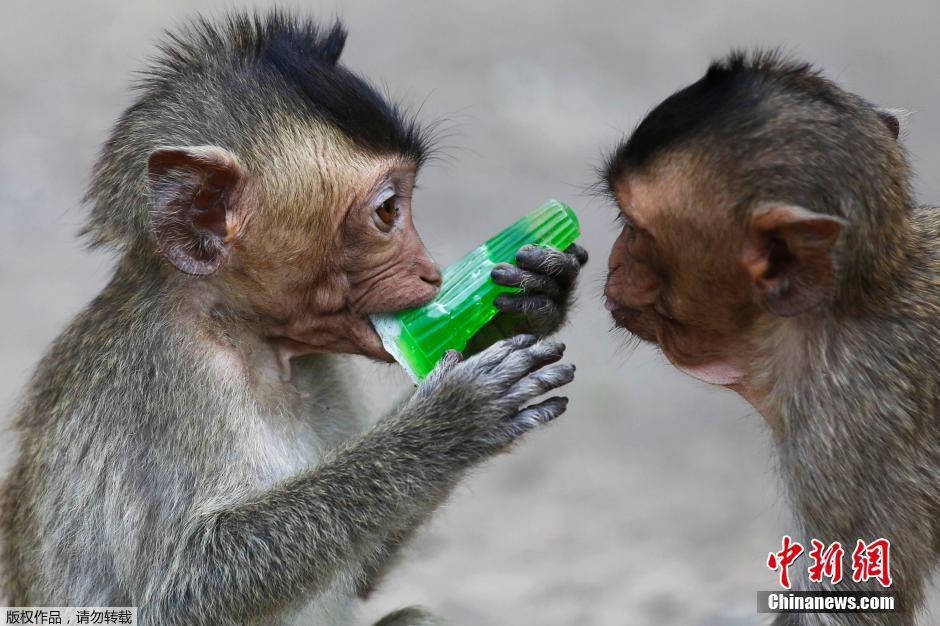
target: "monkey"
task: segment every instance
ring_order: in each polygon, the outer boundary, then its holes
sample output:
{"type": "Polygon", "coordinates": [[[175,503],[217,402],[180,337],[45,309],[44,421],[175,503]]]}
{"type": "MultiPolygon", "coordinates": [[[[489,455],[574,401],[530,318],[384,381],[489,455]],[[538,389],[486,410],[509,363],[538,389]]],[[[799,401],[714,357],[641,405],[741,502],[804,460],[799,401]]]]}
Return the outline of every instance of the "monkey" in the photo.
{"type": "MultiPolygon", "coordinates": [[[[597,184],[616,203],[621,229],[610,253],[604,299],[616,326],[658,347],[671,363],[694,378],[735,391],[756,408],[769,424],[782,480],[807,552],[813,537],[826,545],[840,541],[847,559],[859,541],[890,540],[891,593],[899,613],[779,614],[776,624],[912,624],[922,603],[929,570],[937,561],[940,495],[940,209],[914,204],[907,156],[898,138],[898,119],[835,84],[814,67],[773,50],[735,51],[710,65],[703,77],[660,102],[606,157],[597,184]]],[[[803,565],[789,569],[795,590],[885,591],[873,580],[812,583],[803,565]]]]}
{"type": "MultiPolygon", "coordinates": [[[[23,442],[1,492],[0,531],[5,592],[11,605],[137,606],[140,624],[223,625],[354,624],[357,597],[367,595],[411,536],[471,468],[508,449],[526,433],[566,412],[567,397],[544,395],[572,381],[575,366],[560,362],[565,345],[544,337],[562,324],[585,253],[579,246],[563,251],[530,246],[519,251],[518,264],[494,269],[494,281],[519,288],[496,303],[521,332],[468,355],[450,351],[413,394],[375,424],[366,418],[351,355],[392,362],[367,316],[421,305],[436,295],[442,278],[413,225],[412,198],[416,174],[434,150],[430,130],[338,61],[348,36],[341,22],[325,27],[287,11],[197,19],[167,35],[137,86],[136,99],[118,120],[93,169],[84,235],[91,247],[112,250],[117,262],[110,282],[52,344],[27,385],[13,422],[23,442]]],[[[424,609],[408,608],[383,618],[382,626],[416,626],[442,623],[424,609]]]]}

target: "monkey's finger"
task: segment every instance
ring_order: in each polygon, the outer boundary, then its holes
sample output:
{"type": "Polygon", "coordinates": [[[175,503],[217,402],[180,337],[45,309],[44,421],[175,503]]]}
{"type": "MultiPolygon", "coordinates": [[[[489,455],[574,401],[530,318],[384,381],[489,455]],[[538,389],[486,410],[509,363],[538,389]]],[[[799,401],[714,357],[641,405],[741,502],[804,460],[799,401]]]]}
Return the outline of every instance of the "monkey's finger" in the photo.
{"type": "Polygon", "coordinates": [[[513,386],[524,377],[543,367],[561,359],[565,350],[565,346],[562,342],[551,340],[543,340],[526,349],[520,350],[508,356],[494,371],[496,382],[509,387],[513,386]]]}
{"type": "Polygon", "coordinates": [[[524,295],[522,294],[504,294],[499,295],[494,301],[494,305],[501,310],[510,313],[518,313],[528,317],[533,316],[546,315],[553,312],[559,308],[558,303],[547,295],[541,294],[524,295]]]}
{"type": "Polygon", "coordinates": [[[568,254],[552,248],[538,246],[530,244],[520,248],[516,256],[516,265],[522,269],[544,274],[556,278],[564,284],[572,284],[577,277],[582,265],[574,254],[568,254]]]}
{"type": "Polygon", "coordinates": [[[553,396],[539,403],[528,406],[515,415],[512,421],[517,424],[521,425],[527,430],[544,423],[554,420],[566,411],[569,401],[568,397],[558,396],[553,396]]]}
{"type": "Polygon", "coordinates": [[[563,307],[547,296],[539,294],[535,295],[522,295],[500,294],[494,301],[494,305],[502,312],[519,314],[524,317],[530,329],[537,334],[546,334],[557,327],[564,317],[563,307]]]}
{"type": "Polygon", "coordinates": [[[446,373],[453,369],[462,359],[462,355],[457,350],[447,350],[433,369],[428,375],[425,380],[425,384],[436,381],[443,377],[446,373]]]}
{"type": "Polygon", "coordinates": [[[577,244],[572,243],[569,247],[565,249],[565,253],[575,256],[581,266],[584,266],[588,261],[589,255],[586,249],[577,244]]]}
{"type": "Polygon", "coordinates": [[[576,367],[569,363],[561,363],[547,366],[527,376],[509,389],[505,396],[507,401],[521,404],[527,402],[552,390],[570,383],[574,378],[576,367]]]}
{"type": "Polygon", "coordinates": [[[443,367],[450,368],[457,364],[462,360],[462,356],[460,352],[456,350],[447,350],[442,357],[440,362],[443,367]]]}
{"type": "Polygon", "coordinates": [[[539,403],[528,406],[516,413],[512,418],[505,422],[503,427],[485,438],[488,443],[502,449],[511,444],[518,438],[539,425],[550,421],[558,417],[566,410],[568,403],[568,397],[554,396],[539,403]]]}
{"type": "Polygon", "coordinates": [[[462,359],[462,355],[457,350],[447,350],[440,360],[420,385],[416,393],[416,397],[424,397],[428,394],[433,392],[441,381],[447,376],[462,359]]]}
{"type": "Polygon", "coordinates": [[[502,362],[511,354],[515,352],[529,347],[536,343],[536,336],[529,334],[521,334],[496,342],[491,346],[470,358],[466,363],[471,367],[478,367],[485,371],[488,371],[502,362]]]}
{"type": "MultiPolygon", "coordinates": [[[[496,284],[511,287],[521,288],[524,294],[543,294],[554,299],[561,299],[561,287],[557,280],[544,274],[530,272],[508,263],[502,263],[495,266],[491,273],[491,277],[496,284]]],[[[507,294],[502,294],[511,297],[507,294]]]]}

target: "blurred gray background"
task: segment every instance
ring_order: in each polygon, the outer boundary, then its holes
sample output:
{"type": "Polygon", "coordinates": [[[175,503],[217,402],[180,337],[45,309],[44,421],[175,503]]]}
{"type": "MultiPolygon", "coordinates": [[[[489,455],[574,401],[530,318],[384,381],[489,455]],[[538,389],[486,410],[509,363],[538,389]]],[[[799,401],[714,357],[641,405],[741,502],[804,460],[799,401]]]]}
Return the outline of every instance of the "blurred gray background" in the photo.
{"type": "MultiPolygon", "coordinates": [[[[763,561],[790,527],[774,469],[767,430],[752,409],[729,393],[708,388],[674,371],[651,348],[633,348],[611,329],[599,299],[608,248],[615,235],[612,207],[584,192],[603,153],[663,97],[700,76],[710,59],[736,46],[779,45],[822,66],[831,77],[879,104],[913,111],[906,135],[921,198],[940,200],[940,126],[936,0],[913,2],[724,1],[638,2],[544,0],[523,2],[312,2],[290,4],[325,19],[342,15],[351,32],[343,61],[406,102],[422,105],[424,119],[448,118],[447,159],[424,170],[415,204],[417,226],[439,262],[445,265],[550,196],[572,203],[582,216],[583,243],[593,255],[582,283],[579,306],[563,336],[579,369],[568,415],[469,478],[420,538],[406,561],[364,610],[364,619],[405,604],[427,603],[460,625],[756,624],[755,591],[776,585],[763,561]]],[[[108,279],[112,258],[84,251],[74,235],[85,212],[80,201],[93,160],[113,121],[130,102],[129,78],[149,55],[160,32],[198,10],[212,15],[228,7],[266,3],[92,0],[55,3],[4,0],[0,14],[0,338],[0,415],[9,416],[18,392],[47,344],[108,279]]],[[[367,365],[377,414],[391,391],[407,387],[397,368],[367,365]]],[[[0,436],[0,471],[10,464],[16,437],[5,431],[0,436]]]]}

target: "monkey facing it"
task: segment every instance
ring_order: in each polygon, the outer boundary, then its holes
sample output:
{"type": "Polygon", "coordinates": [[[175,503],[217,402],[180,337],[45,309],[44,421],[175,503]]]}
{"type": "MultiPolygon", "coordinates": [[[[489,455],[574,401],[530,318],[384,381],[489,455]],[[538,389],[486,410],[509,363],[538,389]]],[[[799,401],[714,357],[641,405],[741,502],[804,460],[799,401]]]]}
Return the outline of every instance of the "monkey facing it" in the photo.
{"type": "MultiPolygon", "coordinates": [[[[563,413],[568,400],[558,396],[530,405],[531,400],[572,380],[574,367],[559,363],[564,346],[526,333],[498,343],[465,360],[450,352],[413,396],[392,415],[369,428],[358,401],[359,385],[345,353],[390,361],[367,316],[423,304],[437,293],[441,277],[411,222],[414,180],[429,151],[427,132],[338,62],[347,35],[340,25],[326,29],[277,11],[265,16],[234,15],[216,23],[200,20],[168,37],[140,84],[138,100],[123,114],[100,155],[88,197],[92,210],[85,233],[93,245],[116,249],[120,257],[112,281],[55,342],[36,370],[14,422],[23,435],[18,459],[4,487],[0,527],[5,590],[12,605],[139,606],[141,624],[206,625],[345,624],[353,621],[353,600],[373,588],[401,546],[470,467],[506,449],[526,431],[563,413]]],[[[585,253],[528,248],[520,252],[518,266],[502,267],[494,280],[524,289],[499,301],[506,314],[542,335],[560,325],[585,253]]],[[[421,610],[405,610],[382,620],[383,626],[438,623],[421,610]]]]}
{"type": "MultiPolygon", "coordinates": [[[[660,103],[609,157],[602,182],[616,202],[623,228],[611,251],[605,296],[616,324],[659,346],[674,366],[699,379],[733,389],[754,405],[772,427],[783,479],[804,536],[847,546],[885,536],[891,543],[892,592],[902,612],[887,614],[780,615],[780,624],[911,624],[923,600],[925,582],[937,556],[940,522],[940,210],[912,202],[908,164],[898,140],[898,120],[832,83],[808,65],[788,61],[773,53],[735,54],[711,66],[703,78],[660,103]]],[[[835,590],[881,589],[876,583],[854,583],[849,576],[835,590]]],[[[802,578],[795,588],[827,588],[802,578]]]]}

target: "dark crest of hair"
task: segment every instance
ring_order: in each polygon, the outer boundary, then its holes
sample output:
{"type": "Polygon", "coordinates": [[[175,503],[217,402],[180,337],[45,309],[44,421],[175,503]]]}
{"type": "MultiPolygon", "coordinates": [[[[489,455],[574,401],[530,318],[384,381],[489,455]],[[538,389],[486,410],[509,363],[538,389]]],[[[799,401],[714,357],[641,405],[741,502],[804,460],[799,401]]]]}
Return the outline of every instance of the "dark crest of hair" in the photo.
{"type": "Polygon", "coordinates": [[[167,33],[155,60],[143,71],[136,87],[140,97],[119,119],[98,160],[86,200],[94,206],[83,232],[92,246],[107,245],[122,247],[149,234],[149,191],[146,185],[146,164],[149,153],[160,146],[219,145],[249,162],[264,148],[260,143],[277,132],[276,126],[306,117],[334,126],[362,150],[378,155],[402,154],[422,164],[431,152],[430,132],[418,125],[416,117],[382,97],[372,85],[338,63],[348,34],[339,21],[324,29],[315,22],[277,10],[264,15],[235,13],[215,22],[200,17],[177,31],[167,33]]]}
{"type": "MultiPolygon", "coordinates": [[[[752,189],[769,180],[804,181],[806,190],[821,187],[825,182],[813,180],[812,176],[851,180],[865,177],[847,168],[871,166],[860,161],[837,163],[823,156],[856,150],[856,154],[901,154],[892,135],[871,104],[828,81],[811,65],[790,60],[778,51],[759,51],[752,52],[735,51],[712,64],[702,78],[668,97],[645,117],[626,141],[609,154],[600,172],[602,190],[612,194],[614,185],[626,171],[640,171],[652,165],[658,157],[676,150],[692,150],[705,154],[730,175],[752,189]],[[833,169],[828,172],[799,171],[801,163],[829,163],[833,169]],[[765,164],[762,170],[748,169],[758,162],[765,164]],[[740,166],[741,171],[727,169],[740,166]]],[[[878,181],[889,168],[865,173],[878,181]]]]}

